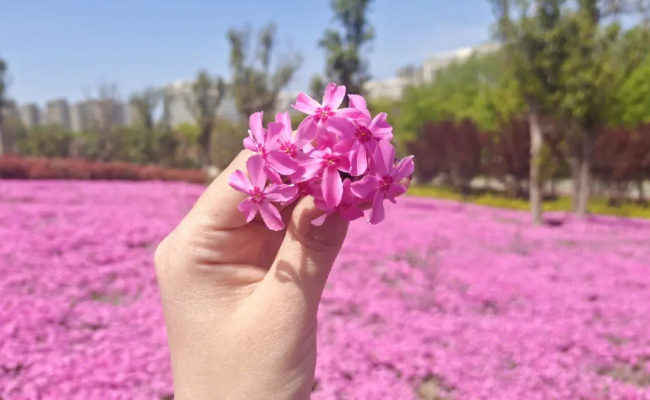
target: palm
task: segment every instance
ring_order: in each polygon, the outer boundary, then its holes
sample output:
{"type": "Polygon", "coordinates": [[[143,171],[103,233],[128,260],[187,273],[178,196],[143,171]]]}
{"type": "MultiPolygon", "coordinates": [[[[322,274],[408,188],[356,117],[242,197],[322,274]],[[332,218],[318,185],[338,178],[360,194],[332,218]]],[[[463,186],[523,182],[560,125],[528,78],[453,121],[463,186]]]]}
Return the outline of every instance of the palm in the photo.
{"type": "MultiPolygon", "coordinates": [[[[243,215],[235,209],[242,196],[218,180],[214,182],[179,226],[158,248],[156,264],[162,294],[175,379],[182,375],[185,386],[176,388],[176,398],[204,398],[281,399],[308,398],[312,386],[316,357],[316,311],[327,276],[345,235],[347,224],[334,215],[328,218],[323,226],[315,227],[310,223],[319,213],[307,200],[300,201],[296,208],[282,210],[282,216],[289,229],[278,232],[271,231],[260,221],[255,220],[247,224],[243,215]],[[214,387],[213,382],[224,382],[217,397],[212,393],[202,393],[199,388],[214,387]]],[[[239,167],[245,159],[235,162],[231,168],[239,167]]]]}

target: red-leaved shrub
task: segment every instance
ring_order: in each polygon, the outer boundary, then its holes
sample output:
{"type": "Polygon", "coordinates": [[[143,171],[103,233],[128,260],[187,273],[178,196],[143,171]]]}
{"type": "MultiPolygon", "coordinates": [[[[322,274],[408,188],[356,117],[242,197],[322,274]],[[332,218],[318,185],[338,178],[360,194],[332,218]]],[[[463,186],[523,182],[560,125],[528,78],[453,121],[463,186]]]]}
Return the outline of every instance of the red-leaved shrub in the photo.
{"type": "Polygon", "coordinates": [[[22,157],[10,155],[0,156],[0,177],[7,179],[47,179],[51,180],[62,179],[85,180],[147,180],[180,181],[195,183],[202,183],[206,181],[203,171],[196,169],[171,169],[150,165],[146,166],[121,162],[96,162],[80,159],[44,158],[22,157]]]}

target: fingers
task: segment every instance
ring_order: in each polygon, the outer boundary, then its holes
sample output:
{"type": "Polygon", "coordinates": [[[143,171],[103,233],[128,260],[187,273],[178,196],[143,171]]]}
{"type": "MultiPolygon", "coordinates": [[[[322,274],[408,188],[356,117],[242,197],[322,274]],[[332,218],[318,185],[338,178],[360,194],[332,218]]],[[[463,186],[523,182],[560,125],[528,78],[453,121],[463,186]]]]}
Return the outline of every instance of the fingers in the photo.
{"type": "Polygon", "coordinates": [[[234,171],[240,170],[247,174],[246,166],[246,162],[250,156],[255,154],[248,150],[243,150],[231,163],[210,185],[196,203],[189,215],[190,218],[197,218],[209,224],[212,229],[227,230],[238,228],[246,225],[246,216],[237,209],[238,204],[245,199],[247,195],[230,187],[228,179],[234,171]]]}
{"type": "Polygon", "coordinates": [[[304,198],[297,205],[293,212],[287,228],[287,232],[269,272],[255,294],[263,298],[282,305],[291,304],[291,310],[298,313],[306,319],[315,320],[317,308],[330,271],[342,245],[348,229],[348,222],[344,220],[336,213],[328,217],[321,227],[313,225],[311,221],[321,215],[322,211],[316,208],[312,198],[304,198]]]}

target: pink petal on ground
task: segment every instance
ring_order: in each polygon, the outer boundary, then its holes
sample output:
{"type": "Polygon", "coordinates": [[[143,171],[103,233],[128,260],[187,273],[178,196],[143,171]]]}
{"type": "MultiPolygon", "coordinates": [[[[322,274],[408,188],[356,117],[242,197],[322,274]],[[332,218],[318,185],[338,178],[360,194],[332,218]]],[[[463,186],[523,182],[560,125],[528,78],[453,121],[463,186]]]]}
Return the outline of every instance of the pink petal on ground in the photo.
{"type": "Polygon", "coordinates": [[[251,198],[247,198],[241,202],[237,207],[239,211],[246,215],[246,221],[249,222],[254,218],[258,210],[258,206],[251,198]]]}
{"type": "Polygon", "coordinates": [[[343,192],[343,185],[341,177],[337,168],[332,166],[325,168],[323,176],[322,189],[323,187],[323,196],[325,201],[329,207],[335,207],[339,205],[341,201],[343,192]]]}
{"type": "Polygon", "coordinates": [[[303,93],[299,93],[297,97],[296,104],[292,105],[293,108],[297,110],[306,114],[314,114],[321,105],[315,100],[303,93]]]}
{"type": "Polygon", "coordinates": [[[238,170],[232,173],[229,177],[228,181],[230,186],[237,190],[241,192],[248,193],[252,192],[253,187],[249,179],[245,175],[242,171],[238,170]]]}
{"type": "Polygon", "coordinates": [[[264,201],[259,207],[259,210],[263,220],[265,223],[271,230],[278,231],[282,230],[284,227],[280,214],[276,208],[268,201],[264,201]]]}
{"type": "Polygon", "coordinates": [[[346,86],[338,86],[334,83],[330,83],[326,87],[323,100],[323,107],[329,106],[331,110],[336,110],[341,104],[345,96],[346,90],[346,86]]]}
{"type": "Polygon", "coordinates": [[[253,155],[248,159],[246,164],[247,166],[248,175],[253,186],[259,189],[263,189],[266,183],[267,177],[265,170],[265,162],[263,158],[258,155],[253,155]]]}

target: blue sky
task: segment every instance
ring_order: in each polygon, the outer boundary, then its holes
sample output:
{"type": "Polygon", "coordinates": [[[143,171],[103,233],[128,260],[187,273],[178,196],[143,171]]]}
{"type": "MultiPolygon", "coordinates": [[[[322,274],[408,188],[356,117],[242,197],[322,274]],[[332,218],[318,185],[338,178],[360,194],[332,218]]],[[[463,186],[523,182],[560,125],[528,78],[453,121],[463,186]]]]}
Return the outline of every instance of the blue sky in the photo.
{"type": "MultiPolygon", "coordinates": [[[[20,102],[40,102],[62,96],[76,101],[101,83],[116,82],[124,98],[134,91],[192,77],[198,69],[204,68],[228,78],[228,48],[225,37],[228,28],[248,25],[258,27],[270,21],[277,23],[280,46],[284,51],[299,51],[305,59],[289,89],[304,91],[311,75],[324,70],[324,52],[316,45],[325,28],[333,24],[328,0],[176,0],[4,0],[0,17],[0,56],[9,62],[11,80],[9,94],[20,102]]],[[[369,50],[370,69],[374,78],[390,78],[403,65],[420,63],[427,55],[482,43],[489,40],[489,32],[493,19],[488,0],[374,0],[369,18],[376,29],[376,38],[369,50]]]]}

